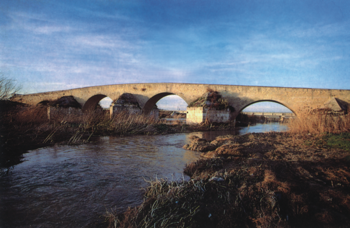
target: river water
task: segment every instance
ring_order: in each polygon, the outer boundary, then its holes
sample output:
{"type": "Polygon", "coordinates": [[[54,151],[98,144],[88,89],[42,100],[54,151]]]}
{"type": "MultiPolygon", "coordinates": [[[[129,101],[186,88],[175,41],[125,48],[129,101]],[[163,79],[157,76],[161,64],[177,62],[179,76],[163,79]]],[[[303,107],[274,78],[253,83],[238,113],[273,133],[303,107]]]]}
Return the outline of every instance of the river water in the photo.
{"type": "Polygon", "coordinates": [[[166,135],[122,137],[102,137],[94,143],[77,146],[61,146],[37,149],[30,151],[24,155],[24,162],[15,166],[8,175],[0,177],[0,227],[103,227],[104,212],[113,210],[119,213],[124,211],[129,207],[138,206],[142,201],[142,188],[148,187],[147,180],[158,178],[166,178],[170,180],[190,179],[182,174],[185,165],[199,159],[201,153],[182,149],[182,145],[188,144],[190,136],[195,135],[211,140],[220,135],[231,134],[243,134],[251,132],[286,131],[286,126],[273,123],[271,124],[260,124],[232,131],[185,133],[166,135]]]}

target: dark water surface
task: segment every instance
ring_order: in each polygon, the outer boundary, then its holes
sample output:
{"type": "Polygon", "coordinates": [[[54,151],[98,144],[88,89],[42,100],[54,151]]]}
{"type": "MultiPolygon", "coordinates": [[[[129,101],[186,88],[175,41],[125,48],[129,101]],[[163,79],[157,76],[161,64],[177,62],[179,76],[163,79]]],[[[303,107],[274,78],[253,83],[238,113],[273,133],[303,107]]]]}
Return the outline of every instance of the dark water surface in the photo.
{"type": "Polygon", "coordinates": [[[231,131],[186,133],[168,135],[123,137],[102,137],[95,143],[77,146],[63,146],[35,149],[24,155],[24,162],[15,166],[11,171],[9,175],[0,177],[0,227],[96,227],[101,226],[104,219],[103,214],[107,211],[112,209],[117,212],[123,212],[129,207],[138,206],[142,201],[142,189],[148,185],[145,179],[166,178],[170,180],[189,179],[183,175],[183,170],[186,164],[198,160],[201,153],[182,149],[182,145],[188,144],[190,136],[195,135],[209,139],[213,139],[219,135],[232,134],[243,134],[251,132],[282,131],[287,130],[285,125],[273,124],[260,124],[231,131]]]}

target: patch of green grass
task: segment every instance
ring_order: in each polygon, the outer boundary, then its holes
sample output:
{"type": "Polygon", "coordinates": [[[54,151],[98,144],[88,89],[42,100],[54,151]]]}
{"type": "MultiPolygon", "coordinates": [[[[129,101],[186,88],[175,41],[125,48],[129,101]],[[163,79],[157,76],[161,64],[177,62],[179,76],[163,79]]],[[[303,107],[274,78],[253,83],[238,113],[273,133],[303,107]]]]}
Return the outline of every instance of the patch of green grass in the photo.
{"type": "Polygon", "coordinates": [[[339,134],[330,134],[326,136],[327,138],[327,144],[328,146],[340,148],[345,150],[350,151],[350,133],[343,133],[339,134]]]}

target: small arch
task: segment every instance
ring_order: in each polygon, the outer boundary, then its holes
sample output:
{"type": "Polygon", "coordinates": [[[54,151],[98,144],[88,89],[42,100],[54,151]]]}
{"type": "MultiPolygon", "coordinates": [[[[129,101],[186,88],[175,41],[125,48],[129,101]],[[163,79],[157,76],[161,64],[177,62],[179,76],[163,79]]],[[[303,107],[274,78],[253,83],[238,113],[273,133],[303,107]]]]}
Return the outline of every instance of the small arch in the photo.
{"type": "Polygon", "coordinates": [[[178,96],[183,99],[182,97],[174,93],[164,92],[165,93],[160,93],[150,98],[145,104],[143,109],[143,113],[145,114],[149,114],[154,107],[156,107],[157,102],[163,98],[170,95],[174,95],[178,96]]]}
{"type": "Polygon", "coordinates": [[[97,105],[100,101],[101,100],[106,97],[108,96],[102,94],[98,94],[96,95],[95,95],[89,98],[85,103],[82,109],[83,112],[95,110],[97,106],[97,105]]]}

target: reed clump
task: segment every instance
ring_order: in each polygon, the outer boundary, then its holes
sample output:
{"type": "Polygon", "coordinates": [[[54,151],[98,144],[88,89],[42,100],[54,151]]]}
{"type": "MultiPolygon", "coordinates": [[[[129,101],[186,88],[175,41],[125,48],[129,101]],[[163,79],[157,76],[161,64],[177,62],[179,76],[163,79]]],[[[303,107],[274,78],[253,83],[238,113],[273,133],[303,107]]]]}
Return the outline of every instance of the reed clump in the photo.
{"type": "Polygon", "coordinates": [[[289,132],[294,133],[303,133],[301,134],[308,133],[314,134],[327,133],[338,134],[344,132],[350,132],[350,116],[349,111],[345,114],[336,114],[329,112],[301,112],[297,117],[290,120],[288,124],[289,132]]]}
{"type": "Polygon", "coordinates": [[[82,113],[80,109],[54,108],[49,113],[47,107],[39,106],[20,106],[3,113],[0,118],[0,131],[1,135],[0,142],[0,167],[9,167],[20,162],[22,154],[28,150],[59,143],[64,144],[79,144],[88,142],[95,136],[114,135],[154,134],[168,131],[167,127],[163,128],[157,127],[159,124],[157,119],[144,115],[130,114],[127,112],[122,112],[115,114],[111,119],[109,114],[98,109],[90,112],[82,113]]]}

